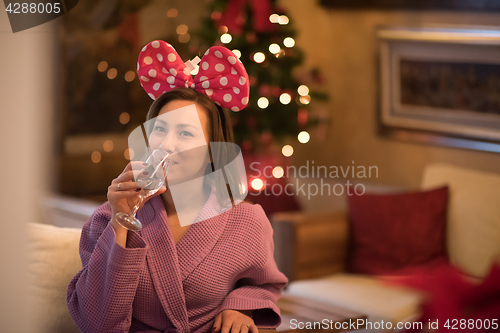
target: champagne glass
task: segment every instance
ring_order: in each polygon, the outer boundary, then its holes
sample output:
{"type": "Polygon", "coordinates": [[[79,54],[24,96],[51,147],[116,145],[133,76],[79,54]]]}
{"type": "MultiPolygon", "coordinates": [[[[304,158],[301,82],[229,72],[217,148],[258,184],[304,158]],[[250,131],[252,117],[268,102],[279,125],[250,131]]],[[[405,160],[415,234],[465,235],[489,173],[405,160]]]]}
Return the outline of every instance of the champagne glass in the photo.
{"type": "Polygon", "coordinates": [[[138,209],[140,209],[147,198],[155,194],[165,183],[165,178],[171,164],[170,154],[162,149],[156,149],[149,156],[139,174],[135,178],[136,184],[141,188],[138,201],[130,213],[119,212],[115,216],[116,221],[127,230],[138,231],[142,229],[142,224],[135,216],[138,209]]]}

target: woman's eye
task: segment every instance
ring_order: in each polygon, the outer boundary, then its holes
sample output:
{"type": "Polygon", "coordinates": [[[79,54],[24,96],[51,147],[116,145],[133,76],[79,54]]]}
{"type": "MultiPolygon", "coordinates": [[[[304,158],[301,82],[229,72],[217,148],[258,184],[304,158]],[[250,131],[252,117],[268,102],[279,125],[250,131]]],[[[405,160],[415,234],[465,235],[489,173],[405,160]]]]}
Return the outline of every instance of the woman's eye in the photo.
{"type": "Polygon", "coordinates": [[[166,132],[165,128],[161,126],[155,126],[154,130],[160,132],[166,132]]]}
{"type": "Polygon", "coordinates": [[[181,132],[180,133],[181,136],[193,137],[193,134],[187,131],[183,131],[181,132]]]}

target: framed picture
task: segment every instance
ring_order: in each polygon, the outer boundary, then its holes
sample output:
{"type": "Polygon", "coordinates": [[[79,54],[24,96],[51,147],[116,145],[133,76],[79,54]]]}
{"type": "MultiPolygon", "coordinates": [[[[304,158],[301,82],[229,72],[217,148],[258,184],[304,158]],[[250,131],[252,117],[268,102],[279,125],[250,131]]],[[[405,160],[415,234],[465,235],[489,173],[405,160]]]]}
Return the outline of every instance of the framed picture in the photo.
{"type": "Polygon", "coordinates": [[[381,134],[401,139],[417,140],[458,147],[496,152],[500,152],[500,30],[462,29],[419,29],[381,28],[377,32],[380,44],[380,126],[381,134]]]}
{"type": "Polygon", "coordinates": [[[412,0],[321,0],[320,3],[324,6],[334,9],[371,9],[394,10],[443,10],[466,11],[500,11],[500,3],[495,0],[412,0]]]}

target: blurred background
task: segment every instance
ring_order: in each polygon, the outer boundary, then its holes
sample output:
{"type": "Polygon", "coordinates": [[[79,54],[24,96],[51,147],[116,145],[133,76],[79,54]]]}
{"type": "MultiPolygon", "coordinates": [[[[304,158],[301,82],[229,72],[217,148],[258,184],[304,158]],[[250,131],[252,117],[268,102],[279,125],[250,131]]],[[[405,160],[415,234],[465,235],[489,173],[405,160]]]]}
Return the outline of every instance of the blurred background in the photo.
{"type": "MultiPolygon", "coordinates": [[[[385,191],[418,188],[426,165],[441,162],[485,172],[500,174],[500,140],[482,134],[479,126],[475,135],[455,133],[433,128],[421,129],[386,123],[381,115],[384,96],[381,41],[377,31],[383,27],[419,29],[423,28],[492,31],[500,29],[500,8],[476,6],[472,1],[457,6],[419,5],[409,0],[409,5],[390,6],[391,1],[372,1],[262,0],[258,1],[218,0],[125,0],[121,1],[87,0],[56,20],[15,34],[11,32],[6,13],[1,14],[0,91],[4,187],[2,206],[5,215],[1,246],[3,253],[20,252],[20,257],[3,256],[1,269],[5,279],[0,293],[11,301],[1,303],[2,321],[22,306],[22,296],[11,286],[13,281],[22,281],[23,224],[28,221],[80,227],[92,211],[106,199],[107,186],[124,168],[134,152],[127,148],[127,135],[143,122],[152,101],[141,88],[136,72],[137,58],[142,47],[154,39],[165,40],[173,45],[184,61],[200,56],[212,45],[224,45],[240,57],[250,76],[251,94],[248,109],[231,115],[237,141],[242,149],[247,169],[249,188],[248,200],[262,205],[268,214],[285,211],[309,211],[345,208],[345,199],[318,195],[312,200],[304,195],[266,194],[261,191],[276,184],[299,186],[293,177],[285,173],[288,166],[318,165],[325,166],[377,166],[377,175],[363,180],[367,188],[385,191]],[[254,162],[257,169],[272,171],[267,178],[248,166],[254,162]]],[[[449,66],[441,57],[423,64],[403,63],[401,105],[428,106],[436,112],[444,109],[490,116],[486,130],[498,133],[500,82],[498,61],[472,60],[449,66]],[[491,101],[476,107],[468,102],[441,102],[446,89],[438,97],[428,93],[439,88],[439,78],[447,72],[468,78],[465,84],[477,94],[475,98],[491,101]],[[416,76],[420,72],[430,73],[423,78],[416,76]]],[[[328,180],[332,184],[356,177],[343,176],[328,180]]],[[[318,181],[320,177],[305,177],[300,184],[318,181]]],[[[492,46],[488,52],[498,56],[498,46],[492,46]]],[[[450,82],[458,79],[447,76],[450,82]]]]}
{"type": "MultiPolygon", "coordinates": [[[[498,154],[430,145],[388,139],[380,134],[381,71],[377,30],[383,27],[436,27],[461,29],[478,25],[494,27],[498,14],[482,12],[473,7],[455,8],[447,10],[421,7],[389,8],[373,3],[366,8],[329,1],[289,1],[285,2],[271,1],[254,2],[213,0],[192,2],[127,0],[123,1],[87,1],[57,20],[56,37],[58,45],[55,53],[59,58],[53,83],[57,88],[54,115],[54,162],[51,185],[54,193],[103,202],[108,184],[121,171],[132,153],[127,147],[127,135],[143,121],[151,101],[141,88],[135,70],[137,58],[141,48],[152,40],[161,39],[171,43],[185,61],[201,55],[212,45],[223,45],[236,52],[248,70],[251,80],[251,95],[249,107],[240,113],[231,113],[237,142],[243,150],[247,166],[256,161],[261,171],[269,165],[277,176],[290,165],[301,166],[308,160],[324,166],[378,166],[379,174],[367,182],[384,186],[413,187],[418,186],[423,167],[432,162],[447,162],[498,173],[498,154]]],[[[254,181],[257,176],[249,174],[250,200],[264,205],[270,213],[281,210],[294,210],[312,204],[301,199],[282,195],[279,200],[273,195],[263,196],[259,191],[271,188],[274,183],[285,183],[287,177],[267,177],[254,181]]],[[[420,95],[431,96],[424,90],[413,89],[415,97],[407,93],[408,82],[402,77],[402,103],[415,104],[420,95]]],[[[485,69],[497,78],[492,94],[498,96],[498,68],[485,69]]],[[[419,72],[443,71],[430,62],[427,69],[419,72]]],[[[420,87],[434,87],[430,79],[420,87]]],[[[466,72],[472,64],[463,64],[466,72]]],[[[461,109],[473,110],[468,104],[461,109]]],[[[498,105],[493,113],[499,114],[498,105]]],[[[403,63],[403,70],[410,65],[403,63]]]]}

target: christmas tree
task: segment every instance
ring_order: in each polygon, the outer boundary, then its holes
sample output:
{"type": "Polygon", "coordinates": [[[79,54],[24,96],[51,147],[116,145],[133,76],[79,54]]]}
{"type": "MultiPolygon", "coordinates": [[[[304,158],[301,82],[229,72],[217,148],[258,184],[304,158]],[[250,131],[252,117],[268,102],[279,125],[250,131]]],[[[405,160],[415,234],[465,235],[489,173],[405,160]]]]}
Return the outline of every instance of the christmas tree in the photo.
{"type": "MultiPolygon", "coordinates": [[[[242,112],[231,112],[235,132],[236,142],[245,150],[260,153],[271,143],[281,143],[289,137],[298,137],[300,142],[306,142],[310,139],[307,130],[318,123],[318,119],[309,112],[309,103],[313,100],[326,100],[326,94],[310,91],[307,83],[313,81],[321,81],[318,72],[314,70],[298,78],[295,71],[303,62],[304,54],[295,44],[296,32],[284,9],[277,7],[275,0],[248,1],[244,0],[207,0],[207,15],[203,19],[201,29],[195,34],[196,38],[191,45],[192,56],[200,54],[213,45],[222,45],[233,51],[240,59],[246,68],[250,78],[251,90],[249,104],[242,112]]],[[[282,151],[285,156],[292,155],[290,151],[282,151]]]]}
{"type": "Polygon", "coordinates": [[[310,140],[309,129],[320,123],[326,123],[324,117],[316,116],[310,107],[316,101],[325,100],[327,95],[313,91],[310,86],[321,85],[321,78],[317,70],[304,72],[301,66],[305,55],[295,44],[296,32],[290,19],[283,8],[277,7],[275,0],[248,1],[244,0],[207,0],[207,14],[203,19],[201,26],[190,43],[191,56],[202,55],[211,45],[222,45],[232,50],[245,66],[250,79],[250,97],[248,106],[242,112],[231,112],[236,142],[242,149],[246,166],[249,186],[249,195],[246,200],[261,204],[267,213],[299,209],[295,196],[283,191],[289,181],[283,172],[290,163],[287,159],[293,154],[293,145],[297,142],[306,143],[310,140]]]}

